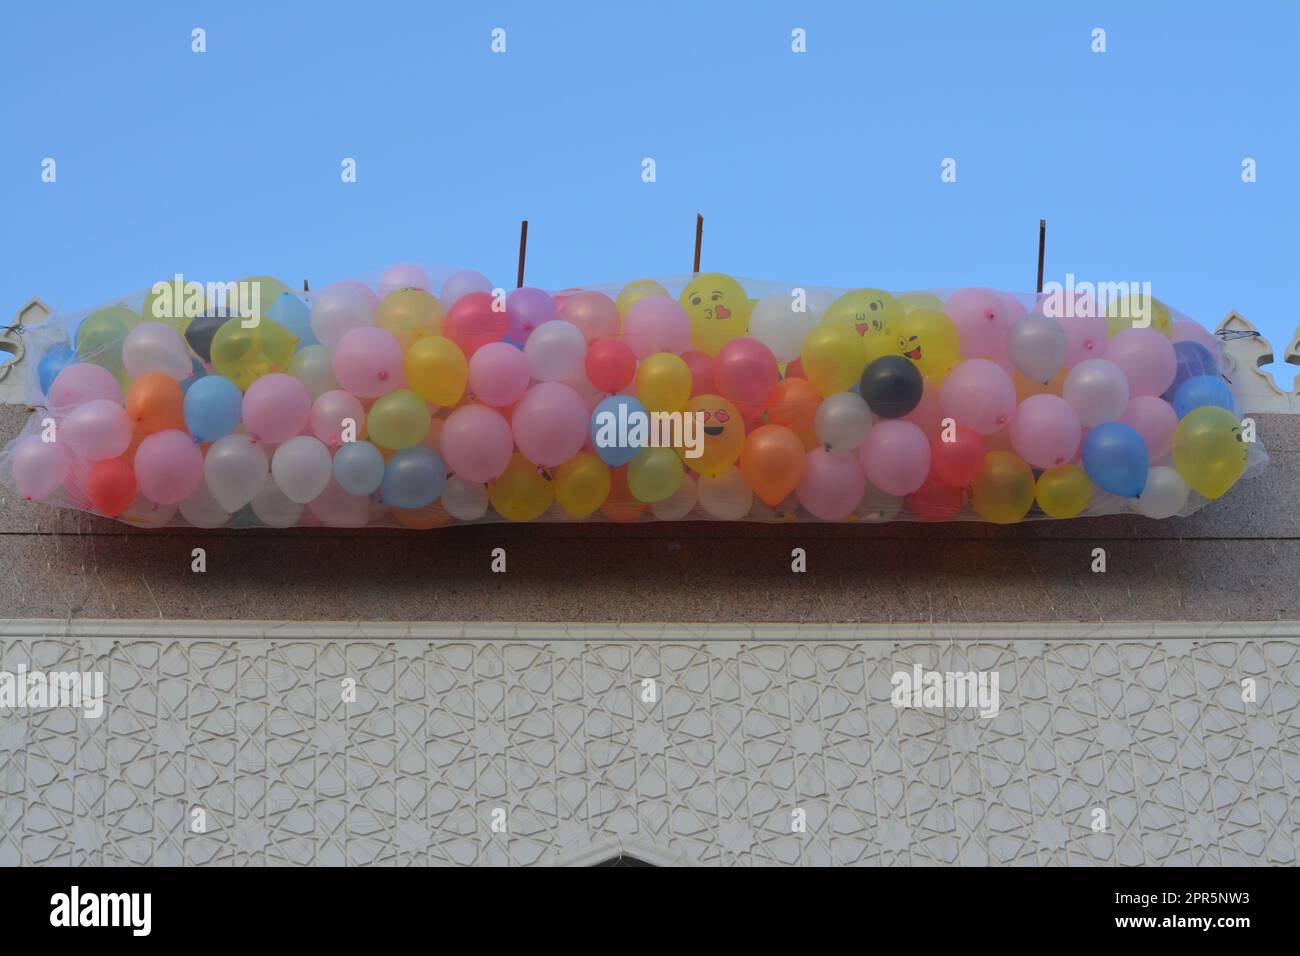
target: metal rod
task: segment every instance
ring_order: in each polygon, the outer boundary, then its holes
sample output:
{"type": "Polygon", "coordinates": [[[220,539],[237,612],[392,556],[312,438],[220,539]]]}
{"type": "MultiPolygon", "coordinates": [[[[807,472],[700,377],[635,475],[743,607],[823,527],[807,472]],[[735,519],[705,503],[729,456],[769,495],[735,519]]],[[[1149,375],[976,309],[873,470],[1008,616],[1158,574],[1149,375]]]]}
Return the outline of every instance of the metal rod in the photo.
{"type": "Polygon", "coordinates": [[[702,214],[697,214],[697,220],[695,238],[693,272],[699,274],[700,268],[703,222],[703,218],[702,214]]]}
{"type": "Polygon", "coordinates": [[[1044,262],[1045,254],[1045,239],[1046,223],[1045,219],[1040,219],[1040,228],[1038,246],[1037,279],[1037,293],[1041,294],[1043,290],[1044,262]]]}
{"type": "Polygon", "coordinates": [[[522,220],[521,225],[517,277],[517,288],[522,288],[524,282],[525,262],[528,224],[528,220],[522,220]]]}

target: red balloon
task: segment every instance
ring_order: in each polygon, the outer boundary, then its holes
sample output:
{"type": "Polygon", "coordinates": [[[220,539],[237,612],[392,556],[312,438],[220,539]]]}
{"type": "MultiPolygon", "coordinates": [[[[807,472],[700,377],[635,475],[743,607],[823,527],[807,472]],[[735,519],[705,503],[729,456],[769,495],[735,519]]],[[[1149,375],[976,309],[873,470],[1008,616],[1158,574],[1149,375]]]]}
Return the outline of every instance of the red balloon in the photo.
{"type": "Polygon", "coordinates": [[[922,520],[935,522],[949,520],[959,511],[963,500],[962,488],[949,486],[937,480],[932,473],[919,489],[905,498],[906,505],[912,513],[922,520]]]}
{"type": "Polygon", "coordinates": [[[718,394],[713,371],[713,357],[701,351],[693,350],[682,353],[681,357],[686,363],[691,373],[692,381],[691,396],[718,394]]]}
{"type": "Polygon", "coordinates": [[[585,368],[588,379],[597,388],[604,392],[617,393],[627,386],[632,380],[635,374],[637,364],[635,355],[630,347],[620,339],[610,338],[599,338],[589,345],[585,360],[585,368]]]}
{"type": "Polygon", "coordinates": [[[493,309],[494,300],[491,294],[484,292],[475,292],[462,296],[448,311],[444,323],[444,335],[459,346],[468,360],[482,345],[503,340],[507,329],[508,320],[505,310],[497,311],[493,309]]]}
{"type": "Polygon", "coordinates": [[[784,377],[787,378],[806,378],[802,365],[801,358],[797,358],[787,364],[784,377]]]}
{"type": "Polygon", "coordinates": [[[726,342],[713,362],[714,377],[721,395],[735,403],[746,418],[755,418],[762,412],[779,377],[777,361],[773,353],[766,345],[751,337],[742,337],[726,342]]]}
{"type": "Polygon", "coordinates": [[[136,479],[130,466],[120,458],[100,460],[91,467],[86,482],[86,492],[95,511],[108,517],[118,517],[132,504],[136,494],[136,479]]]}
{"type": "Polygon", "coordinates": [[[982,437],[970,427],[956,424],[951,442],[945,442],[943,429],[932,445],[931,458],[932,475],[946,485],[959,488],[970,485],[979,474],[983,466],[986,450],[982,437]]]}

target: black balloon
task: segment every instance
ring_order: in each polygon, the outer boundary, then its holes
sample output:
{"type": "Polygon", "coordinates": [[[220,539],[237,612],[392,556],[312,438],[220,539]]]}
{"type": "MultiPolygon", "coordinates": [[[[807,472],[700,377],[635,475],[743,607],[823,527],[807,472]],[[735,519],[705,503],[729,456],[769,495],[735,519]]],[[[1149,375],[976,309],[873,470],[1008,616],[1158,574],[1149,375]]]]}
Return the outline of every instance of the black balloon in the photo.
{"type": "Polygon", "coordinates": [[[213,338],[220,326],[230,318],[226,315],[209,314],[196,317],[191,321],[185,330],[185,337],[192,350],[206,362],[211,362],[210,350],[213,338]]]}
{"type": "Polygon", "coordinates": [[[860,392],[872,412],[883,418],[899,418],[909,413],[919,404],[923,390],[923,378],[914,364],[903,356],[883,356],[872,361],[866,368],[861,379],[860,392]]]}

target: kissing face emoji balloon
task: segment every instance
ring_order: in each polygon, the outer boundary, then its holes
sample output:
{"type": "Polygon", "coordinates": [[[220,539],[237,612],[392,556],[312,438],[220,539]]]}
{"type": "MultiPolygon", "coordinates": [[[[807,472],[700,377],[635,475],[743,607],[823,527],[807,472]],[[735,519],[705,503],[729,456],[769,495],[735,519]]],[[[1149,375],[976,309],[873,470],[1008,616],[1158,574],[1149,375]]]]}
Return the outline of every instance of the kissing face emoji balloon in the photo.
{"type": "Polygon", "coordinates": [[[684,289],[679,300],[689,317],[692,331],[691,344],[694,349],[715,357],[727,341],[746,335],[752,303],[736,280],[726,275],[715,273],[704,273],[695,277],[684,289]]]}
{"type": "Polygon", "coordinates": [[[878,289],[857,289],[849,292],[834,301],[827,309],[821,319],[821,325],[842,325],[851,329],[862,338],[868,363],[885,355],[898,354],[896,339],[898,332],[897,327],[904,314],[903,308],[895,298],[888,293],[878,289]]]}
{"type": "Polygon", "coordinates": [[[947,316],[939,311],[919,309],[907,313],[897,324],[897,340],[898,352],[915,364],[923,376],[937,383],[942,381],[949,371],[959,360],[959,337],[955,326],[947,316]]]}
{"type": "Polygon", "coordinates": [[[702,453],[697,457],[688,457],[689,448],[682,451],[685,464],[700,475],[710,478],[716,478],[730,469],[738,459],[744,444],[746,433],[740,413],[734,404],[719,395],[705,394],[692,398],[683,409],[684,415],[696,417],[696,413],[703,413],[702,453]]]}

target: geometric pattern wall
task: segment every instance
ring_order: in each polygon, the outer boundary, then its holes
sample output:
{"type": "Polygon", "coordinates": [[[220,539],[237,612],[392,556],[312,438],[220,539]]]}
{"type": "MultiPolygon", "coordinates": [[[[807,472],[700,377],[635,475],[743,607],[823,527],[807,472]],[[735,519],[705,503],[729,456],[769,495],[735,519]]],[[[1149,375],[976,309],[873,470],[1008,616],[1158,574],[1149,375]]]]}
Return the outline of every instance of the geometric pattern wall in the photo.
{"type": "Polygon", "coordinates": [[[0,638],[0,669],[100,670],[106,674],[108,710],[97,722],[67,710],[0,712],[0,865],[517,865],[593,862],[616,853],[709,865],[852,864],[1295,865],[1300,857],[1300,641],[1291,638],[1026,641],[349,640],[0,638]],[[889,702],[891,674],[918,662],[931,669],[999,671],[1003,707],[995,719],[957,711],[896,710],[889,702]],[[1244,676],[1257,682],[1258,703],[1244,706],[1239,689],[1244,676]],[[206,833],[191,832],[192,809],[206,812],[206,833]],[[640,699],[644,678],[657,682],[657,702],[640,699]],[[790,832],[795,808],[806,814],[806,833],[790,832]],[[504,809],[507,833],[492,832],[493,810],[504,809]],[[1097,806],[1109,816],[1104,833],[1090,826],[1097,806]],[[356,703],[341,700],[346,677],[356,681],[356,703]]]}

